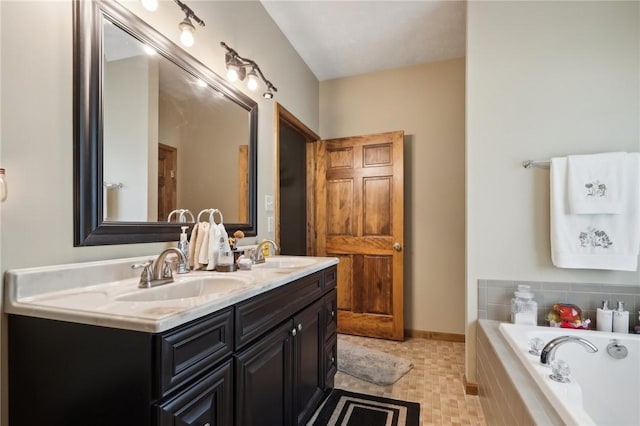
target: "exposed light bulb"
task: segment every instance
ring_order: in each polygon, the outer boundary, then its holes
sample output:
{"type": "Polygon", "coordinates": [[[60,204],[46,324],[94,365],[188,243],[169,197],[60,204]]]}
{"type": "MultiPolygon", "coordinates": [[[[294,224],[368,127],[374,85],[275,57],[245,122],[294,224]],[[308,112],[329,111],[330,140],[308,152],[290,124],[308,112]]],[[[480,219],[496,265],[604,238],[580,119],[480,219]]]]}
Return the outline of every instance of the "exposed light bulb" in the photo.
{"type": "Polygon", "coordinates": [[[158,8],[158,0],[141,0],[141,3],[143,7],[147,10],[152,12],[157,10],[158,8]]]}
{"type": "Polygon", "coordinates": [[[237,68],[233,67],[230,67],[227,71],[227,79],[232,82],[234,82],[238,80],[239,78],[239,76],[237,68]]]}
{"type": "Polygon", "coordinates": [[[191,47],[194,43],[194,37],[193,33],[195,32],[195,28],[188,17],[184,17],[186,18],[179,24],[179,28],[181,32],[180,39],[181,43],[186,47],[191,47]]]}
{"type": "Polygon", "coordinates": [[[257,75],[254,69],[252,69],[249,73],[247,77],[248,78],[247,82],[247,86],[250,90],[255,91],[258,87],[259,83],[257,75]]]}
{"type": "Polygon", "coordinates": [[[263,97],[266,99],[272,99],[274,95],[273,96],[273,92],[269,89],[263,93],[263,97]]]}

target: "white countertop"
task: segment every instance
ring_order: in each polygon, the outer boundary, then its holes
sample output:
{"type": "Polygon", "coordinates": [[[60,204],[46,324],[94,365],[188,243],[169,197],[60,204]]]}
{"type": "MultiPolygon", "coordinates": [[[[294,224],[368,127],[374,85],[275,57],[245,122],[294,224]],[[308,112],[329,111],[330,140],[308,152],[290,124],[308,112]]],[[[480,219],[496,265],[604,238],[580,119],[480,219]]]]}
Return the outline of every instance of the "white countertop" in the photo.
{"type": "Polygon", "coordinates": [[[174,274],[175,282],[150,289],[138,289],[140,270],[130,270],[131,264],[148,260],[148,256],[135,258],[11,270],[5,274],[5,286],[4,309],[6,313],[147,332],[161,332],[227,307],[338,263],[336,258],[290,256],[269,256],[265,265],[254,265],[252,270],[226,273],[205,271],[194,271],[183,275],[174,274]],[[187,282],[207,278],[231,278],[240,285],[219,286],[221,290],[199,296],[148,301],[126,301],[121,298],[135,298],[144,292],[143,298],[158,288],[179,287],[187,282]]]}

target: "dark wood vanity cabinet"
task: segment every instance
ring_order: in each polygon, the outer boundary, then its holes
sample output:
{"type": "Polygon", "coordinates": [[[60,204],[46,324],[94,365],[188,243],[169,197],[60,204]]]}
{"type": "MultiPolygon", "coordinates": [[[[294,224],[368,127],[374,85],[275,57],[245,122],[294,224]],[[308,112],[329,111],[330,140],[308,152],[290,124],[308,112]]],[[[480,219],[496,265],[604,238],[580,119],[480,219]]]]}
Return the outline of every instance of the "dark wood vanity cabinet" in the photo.
{"type": "Polygon", "coordinates": [[[164,425],[286,425],[305,424],[333,384],[335,369],[335,282],[336,266],[332,266],[237,304],[162,333],[148,333],[9,314],[8,326],[9,424],[16,426],[40,424],[68,426],[79,425],[164,425]]]}
{"type": "Polygon", "coordinates": [[[326,340],[332,337],[326,334],[328,330],[335,339],[335,329],[327,328],[326,307],[327,301],[336,298],[335,285],[335,266],[322,272],[310,275],[298,281],[294,285],[271,292],[263,298],[243,302],[236,306],[236,345],[242,349],[235,354],[236,378],[236,425],[286,425],[305,424],[321,401],[327,388],[325,360],[326,340]],[[262,330],[270,328],[272,324],[281,324],[250,345],[245,345],[247,338],[262,330]],[[291,309],[291,302],[295,306],[306,306],[303,310],[291,309]]]}

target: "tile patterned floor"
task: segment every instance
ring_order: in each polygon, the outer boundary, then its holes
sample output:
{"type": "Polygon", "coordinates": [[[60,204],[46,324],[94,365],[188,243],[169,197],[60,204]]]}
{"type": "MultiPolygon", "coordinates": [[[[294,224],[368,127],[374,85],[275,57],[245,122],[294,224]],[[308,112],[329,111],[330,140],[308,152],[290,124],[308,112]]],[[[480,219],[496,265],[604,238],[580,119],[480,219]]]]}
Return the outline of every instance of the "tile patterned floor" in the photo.
{"type": "Polygon", "coordinates": [[[421,406],[421,425],[485,425],[485,423],[478,396],[465,395],[463,385],[464,363],[464,343],[457,343],[418,338],[410,338],[403,342],[397,342],[353,336],[341,335],[344,340],[412,360],[414,367],[404,376],[395,383],[388,386],[380,386],[363,381],[341,372],[336,373],[335,387],[356,392],[410,401],[419,402],[421,406]]]}

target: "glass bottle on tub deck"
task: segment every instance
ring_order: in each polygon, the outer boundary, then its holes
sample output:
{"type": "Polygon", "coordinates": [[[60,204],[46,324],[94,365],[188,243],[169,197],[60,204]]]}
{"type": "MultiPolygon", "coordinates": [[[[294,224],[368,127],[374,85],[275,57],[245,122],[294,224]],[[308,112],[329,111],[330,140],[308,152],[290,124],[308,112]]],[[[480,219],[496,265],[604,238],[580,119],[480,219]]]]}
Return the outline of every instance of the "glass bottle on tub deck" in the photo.
{"type": "Polygon", "coordinates": [[[515,324],[533,325],[537,325],[537,304],[533,299],[534,295],[530,291],[530,287],[526,285],[518,285],[518,289],[515,291],[514,296],[511,301],[511,322],[515,324]]]}

